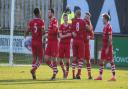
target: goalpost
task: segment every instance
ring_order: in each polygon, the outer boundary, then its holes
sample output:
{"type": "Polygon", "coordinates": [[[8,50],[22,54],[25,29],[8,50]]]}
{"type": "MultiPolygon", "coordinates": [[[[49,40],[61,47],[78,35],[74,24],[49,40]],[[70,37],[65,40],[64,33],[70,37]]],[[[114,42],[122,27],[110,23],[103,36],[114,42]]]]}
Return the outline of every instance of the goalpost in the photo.
{"type": "Polygon", "coordinates": [[[15,4],[15,0],[11,0],[11,19],[10,32],[10,45],[9,58],[9,64],[12,65],[13,65],[13,39],[14,25],[14,12],[15,4]]]}

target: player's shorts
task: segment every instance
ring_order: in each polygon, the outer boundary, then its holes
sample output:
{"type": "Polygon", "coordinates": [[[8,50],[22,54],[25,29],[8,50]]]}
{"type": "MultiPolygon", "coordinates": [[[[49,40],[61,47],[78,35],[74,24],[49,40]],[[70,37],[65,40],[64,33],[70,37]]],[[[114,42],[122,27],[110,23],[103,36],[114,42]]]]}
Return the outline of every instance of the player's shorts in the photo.
{"type": "Polygon", "coordinates": [[[39,59],[42,59],[43,57],[43,49],[42,44],[33,44],[32,42],[32,55],[35,56],[39,57],[39,59]]]}
{"type": "Polygon", "coordinates": [[[45,55],[52,57],[58,57],[58,52],[59,48],[58,41],[48,41],[47,47],[46,48],[45,55]]]}
{"type": "Polygon", "coordinates": [[[60,43],[59,46],[59,58],[65,58],[69,59],[70,57],[70,43],[65,44],[67,43],[60,43]]]}
{"type": "Polygon", "coordinates": [[[72,45],[73,49],[73,57],[75,57],[79,59],[84,58],[85,58],[85,45],[84,41],[80,40],[73,40],[73,47],[72,45]]]}
{"type": "Polygon", "coordinates": [[[85,60],[90,60],[90,47],[89,43],[85,43],[85,60]]]}
{"type": "Polygon", "coordinates": [[[109,48],[108,54],[106,54],[107,47],[102,47],[101,54],[101,60],[110,61],[114,60],[113,59],[113,48],[112,44],[109,48]]]}

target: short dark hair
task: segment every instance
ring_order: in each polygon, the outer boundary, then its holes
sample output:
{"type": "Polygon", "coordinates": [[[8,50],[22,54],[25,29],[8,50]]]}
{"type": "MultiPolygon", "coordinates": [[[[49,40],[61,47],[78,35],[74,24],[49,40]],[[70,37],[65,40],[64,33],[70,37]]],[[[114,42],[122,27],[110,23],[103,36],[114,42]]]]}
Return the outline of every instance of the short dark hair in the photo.
{"type": "Polygon", "coordinates": [[[39,8],[35,8],[34,11],[34,13],[37,17],[40,13],[39,8]]]}
{"type": "Polygon", "coordinates": [[[105,13],[102,15],[104,19],[105,18],[108,22],[110,19],[110,17],[108,13],[105,13]]]}
{"type": "Polygon", "coordinates": [[[55,14],[54,13],[54,9],[52,8],[47,9],[51,11],[51,13],[55,14]]]}
{"type": "Polygon", "coordinates": [[[64,13],[63,17],[68,16],[68,14],[64,13]]]}
{"type": "Polygon", "coordinates": [[[74,14],[77,10],[81,10],[81,8],[79,6],[75,6],[74,9],[74,14]]]}
{"type": "Polygon", "coordinates": [[[86,12],[85,14],[90,16],[91,18],[91,13],[90,12],[86,12]]]}

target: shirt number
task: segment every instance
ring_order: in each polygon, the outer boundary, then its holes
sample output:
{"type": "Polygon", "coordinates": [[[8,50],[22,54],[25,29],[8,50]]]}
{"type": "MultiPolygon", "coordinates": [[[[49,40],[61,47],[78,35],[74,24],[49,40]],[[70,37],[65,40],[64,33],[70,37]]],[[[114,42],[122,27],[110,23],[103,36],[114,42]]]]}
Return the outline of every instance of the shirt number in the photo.
{"type": "Polygon", "coordinates": [[[37,23],[35,23],[34,26],[34,32],[37,33],[37,23]]]}
{"type": "Polygon", "coordinates": [[[79,23],[77,21],[76,26],[76,31],[79,31],[79,23]]]}

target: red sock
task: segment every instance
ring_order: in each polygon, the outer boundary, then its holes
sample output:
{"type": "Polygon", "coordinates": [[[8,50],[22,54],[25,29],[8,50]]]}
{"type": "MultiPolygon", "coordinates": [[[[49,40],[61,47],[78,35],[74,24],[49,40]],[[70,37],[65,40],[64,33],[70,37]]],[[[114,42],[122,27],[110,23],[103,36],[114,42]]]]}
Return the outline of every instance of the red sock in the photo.
{"type": "Polygon", "coordinates": [[[91,64],[88,64],[86,65],[88,73],[88,77],[92,76],[91,75],[91,64]]]}
{"type": "Polygon", "coordinates": [[[63,60],[62,62],[61,60],[60,65],[62,69],[63,73],[65,73],[64,64],[63,60]]]}
{"type": "Polygon", "coordinates": [[[98,65],[100,66],[99,72],[100,76],[101,77],[102,77],[103,71],[104,67],[103,69],[103,64],[98,65]]]}
{"type": "Polygon", "coordinates": [[[81,74],[82,64],[83,66],[83,61],[81,60],[79,60],[78,65],[78,71],[77,76],[80,76],[81,74]]]}
{"type": "Polygon", "coordinates": [[[32,63],[32,67],[35,67],[36,65],[36,59],[33,59],[32,63]]]}
{"type": "Polygon", "coordinates": [[[53,76],[56,76],[58,70],[57,69],[57,62],[55,60],[53,63],[53,76]]]}
{"type": "Polygon", "coordinates": [[[53,64],[52,61],[48,60],[47,62],[46,60],[46,64],[51,68],[53,68],[53,64]]]}
{"type": "Polygon", "coordinates": [[[66,64],[66,76],[68,76],[69,71],[69,67],[70,63],[69,60],[66,64]]]}
{"type": "Polygon", "coordinates": [[[115,77],[115,65],[116,64],[112,63],[111,64],[112,75],[115,77]]]}
{"type": "Polygon", "coordinates": [[[37,69],[37,67],[32,67],[32,70],[31,71],[35,73],[35,72],[37,69]]]}
{"type": "Polygon", "coordinates": [[[73,61],[72,64],[72,71],[73,77],[75,77],[75,73],[76,61],[73,61]]]}

